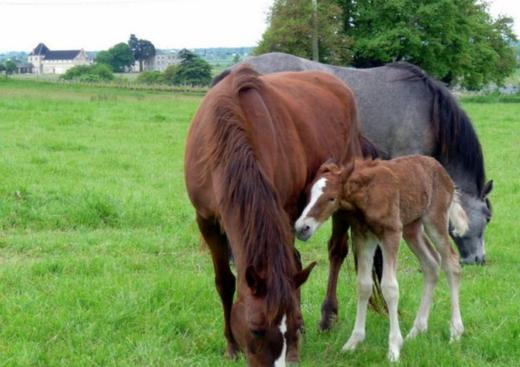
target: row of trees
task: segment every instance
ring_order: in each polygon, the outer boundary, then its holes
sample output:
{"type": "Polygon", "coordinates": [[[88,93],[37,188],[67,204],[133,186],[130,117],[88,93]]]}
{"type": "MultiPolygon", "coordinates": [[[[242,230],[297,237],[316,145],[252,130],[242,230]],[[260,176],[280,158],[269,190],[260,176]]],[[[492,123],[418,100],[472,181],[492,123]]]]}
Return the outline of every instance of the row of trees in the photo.
{"type": "Polygon", "coordinates": [[[314,53],[321,62],[360,67],[378,66],[393,61],[407,61],[418,65],[438,78],[448,83],[458,83],[469,88],[478,88],[490,82],[501,83],[516,67],[516,55],[513,45],[516,40],[512,30],[512,19],[507,17],[492,18],[489,14],[486,2],[476,0],[275,0],[268,17],[269,26],[255,51],[258,54],[275,51],[286,52],[308,58],[313,58],[313,39],[318,46],[314,53]]]}

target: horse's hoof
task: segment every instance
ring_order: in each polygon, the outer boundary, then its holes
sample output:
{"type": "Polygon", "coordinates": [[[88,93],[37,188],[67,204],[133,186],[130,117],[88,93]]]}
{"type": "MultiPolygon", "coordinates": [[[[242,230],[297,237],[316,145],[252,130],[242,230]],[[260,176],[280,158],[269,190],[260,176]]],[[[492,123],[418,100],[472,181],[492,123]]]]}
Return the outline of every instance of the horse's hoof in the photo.
{"type": "Polygon", "coordinates": [[[427,326],[422,326],[414,325],[406,337],[406,340],[410,340],[415,338],[419,335],[427,331],[427,326]]]}
{"type": "Polygon", "coordinates": [[[399,351],[395,351],[390,350],[388,353],[388,360],[393,363],[394,363],[399,361],[399,351]]]}
{"type": "Polygon", "coordinates": [[[341,351],[344,352],[351,352],[355,350],[360,343],[364,341],[365,337],[365,335],[360,333],[353,333],[349,339],[342,348],[341,351]]]}
{"type": "Polygon", "coordinates": [[[238,358],[239,350],[239,348],[234,344],[228,344],[227,348],[226,349],[225,356],[227,359],[234,360],[238,358]]]}
{"type": "Polygon", "coordinates": [[[320,331],[326,331],[330,330],[337,321],[337,314],[333,313],[327,315],[323,315],[323,317],[319,325],[320,331]]]}

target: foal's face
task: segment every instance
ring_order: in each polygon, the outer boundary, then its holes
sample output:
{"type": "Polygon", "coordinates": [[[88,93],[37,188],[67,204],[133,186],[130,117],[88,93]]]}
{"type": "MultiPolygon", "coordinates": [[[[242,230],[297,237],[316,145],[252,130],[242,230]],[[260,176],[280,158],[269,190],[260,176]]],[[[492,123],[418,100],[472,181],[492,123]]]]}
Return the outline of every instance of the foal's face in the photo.
{"type": "Polygon", "coordinates": [[[340,197],[343,185],[342,180],[342,172],[339,167],[333,164],[328,164],[321,167],[318,175],[313,183],[311,189],[310,197],[306,206],[295,224],[295,228],[296,236],[301,240],[305,241],[310,238],[323,222],[325,222],[333,213],[339,209],[340,197]]]}

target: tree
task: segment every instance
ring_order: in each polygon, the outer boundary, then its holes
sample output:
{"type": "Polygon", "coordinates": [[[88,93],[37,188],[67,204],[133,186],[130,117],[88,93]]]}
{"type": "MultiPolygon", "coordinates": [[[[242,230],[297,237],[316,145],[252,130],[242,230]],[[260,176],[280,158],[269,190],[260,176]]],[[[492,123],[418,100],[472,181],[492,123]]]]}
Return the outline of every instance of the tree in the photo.
{"type": "MultiPolygon", "coordinates": [[[[477,0],[318,0],[318,28],[320,61],[343,65],[351,59],[344,55],[353,54],[352,64],[357,67],[379,66],[389,62],[404,60],[418,65],[437,78],[449,83],[458,83],[473,89],[491,82],[500,84],[516,65],[515,55],[513,48],[515,37],[511,29],[512,19],[505,17],[493,18],[489,15],[486,2],[477,0]]],[[[312,56],[312,8],[312,0],[275,0],[268,18],[270,24],[255,52],[283,51],[308,58],[312,56]]]]}
{"type": "Polygon", "coordinates": [[[151,57],[155,56],[156,52],[155,46],[151,42],[143,39],[139,39],[132,33],[128,42],[128,45],[133,54],[135,60],[139,61],[139,71],[143,71],[143,62],[151,57]]]}
{"type": "Polygon", "coordinates": [[[16,71],[17,67],[15,63],[11,60],[7,60],[4,65],[5,69],[6,75],[10,75],[14,73],[16,71]]]}
{"type": "Polygon", "coordinates": [[[177,65],[170,65],[164,70],[163,77],[163,81],[164,81],[168,84],[175,84],[176,82],[176,77],[179,66],[177,65]]]}
{"type": "Polygon", "coordinates": [[[184,49],[179,51],[178,55],[182,62],[174,69],[174,84],[183,84],[204,86],[210,84],[211,80],[211,66],[204,60],[189,50],[184,49]]]}
{"type": "Polygon", "coordinates": [[[494,21],[488,13],[486,4],[476,0],[381,0],[359,1],[343,1],[344,10],[348,7],[350,22],[344,24],[346,33],[354,39],[354,65],[360,67],[381,65],[388,62],[403,60],[419,65],[428,72],[448,83],[459,83],[470,88],[478,88],[492,81],[500,83],[513,69],[516,63],[511,45],[515,38],[511,30],[512,20],[508,18],[499,18],[494,21]]]}
{"type": "Polygon", "coordinates": [[[0,74],[5,71],[5,67],[3,63],[0,63],[0,74]]]}
{"type": "Polygon", "coordinates": [[[96,55],[95,62],[99,64],[103,64],[108,65],[112,67],[113,57],[112,53],[111,52],[107,50],[102,50],[104,51],[101,51],[96,55]]]}
{"type": "Polygon", "coordinates": [[[114,72],[124,72],[134,63],[134,59],[133,54],[130,48],[127,44],[123,43],[118,43],[112,47],[107,51],[103,51],[99,52],[96,58],[96,62],[100,64],[105,64],[110,66],[114,72]]]}
{"type": "Polygon", "coordinates": [[[333,64],[346,64],[350,62],[352,57],[351,49],[351,39],[343,34],[342,9],[335,0],[318,0],[316,19],[313,18],[313,8],[311,0],[275,0],[268,16],[269,27],[263,35],[261,40],[254,52],[256,55],[268,52],[287,52],[302,57],[311,59],[313,55],[313,35],[317,26],[318,55],[320,61],[333,64]]]}

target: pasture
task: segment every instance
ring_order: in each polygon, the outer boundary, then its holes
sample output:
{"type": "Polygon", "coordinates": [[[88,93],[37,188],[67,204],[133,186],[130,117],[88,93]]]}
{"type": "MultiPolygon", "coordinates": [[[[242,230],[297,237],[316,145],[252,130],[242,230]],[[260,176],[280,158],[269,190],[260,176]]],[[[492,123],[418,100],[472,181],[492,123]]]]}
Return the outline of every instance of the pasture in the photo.
{"type": "MultiPolygon", "coordinates": [[[[212,264],[208,253],[201,248],[193,211],[184,190],[183,156],[186,133],[201,96],[41,83],[18,80],[0,80],[0,366],[242,366],[245,360],[225,361],[221,302],[214,287],[212,264]]],[[[516,366],[520,360],[520,310],[520,240],[518,214],[520,203],[520,103],[486,103],[473,99],[462,104],[474,122],[484,150],[488,177],[496,181],[493,193],[494,216],[486,234],[488,264],[484,267],[464,267],[461,285],[461,308],[466,330],[459,344],[448,345],[449,294],[444,274],[437,289],[428,333],[403,345],[400,366],[516,366]]],[[[348,257],[339,278],[340,320],[331,332],[319,333],[317,328],[328,269],[326,245],[329,227],[325,225],[309,243],[298,243],[305,264],[316,259],[318,264],[302,291],[302,309],[306,324],[301,366],[358,366],[386,364],[388,322],[383,316],[370,312],[367,321],[367,339],[354,354],[341,354],[340,349],[349,336],[354,321],[356,305],[352,257],[348,257]]],[[[403,245],[399,260],[401,326],[404,335],[410,330],[420,298],[423,280],[414,256],[403,245]]]]}

